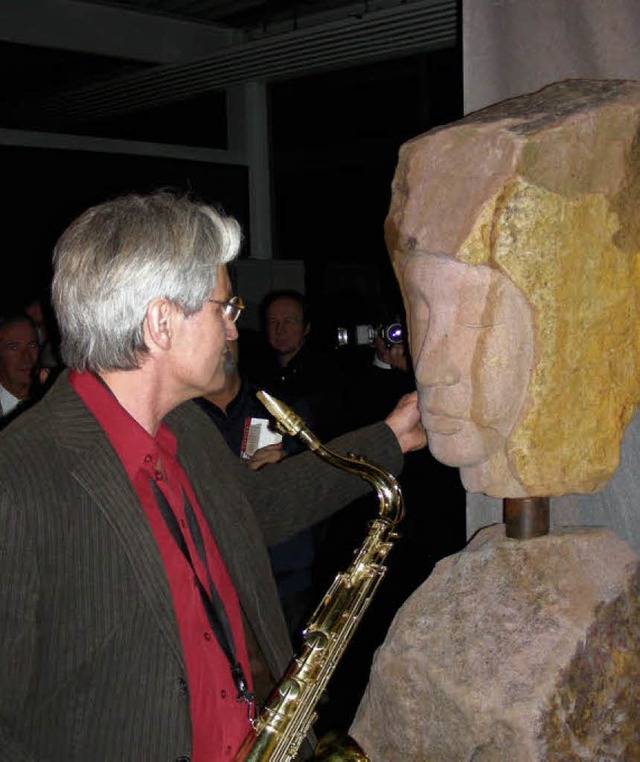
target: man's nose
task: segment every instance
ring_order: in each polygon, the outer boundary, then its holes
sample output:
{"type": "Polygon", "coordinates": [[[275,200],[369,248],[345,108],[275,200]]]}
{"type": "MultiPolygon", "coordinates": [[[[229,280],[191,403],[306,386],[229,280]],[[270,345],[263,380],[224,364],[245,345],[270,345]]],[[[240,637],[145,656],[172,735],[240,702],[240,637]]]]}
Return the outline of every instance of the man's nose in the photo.
{"type": "Polygon", "coordinates": [[[227,341],[236,341],[239,335],[237,327],[235,322],[225,317],[225,336],[227,341]]]}
{"type": "Polygon", "coordinates": [[[36,363],[38,355],[38,349],[24,345],[20,350],[20,359],[24,362],[29,361],[33,366],[36,363]]]}

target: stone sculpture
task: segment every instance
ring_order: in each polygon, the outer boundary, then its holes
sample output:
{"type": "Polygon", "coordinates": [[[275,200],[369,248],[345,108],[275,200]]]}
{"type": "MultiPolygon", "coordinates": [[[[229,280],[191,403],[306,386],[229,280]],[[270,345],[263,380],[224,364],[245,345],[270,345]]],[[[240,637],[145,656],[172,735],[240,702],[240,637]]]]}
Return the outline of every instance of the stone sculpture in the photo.
{"type": "Polygon", "coordinates": [[[621,437],[640,400],[640,83],[570,81],[497,105],[408,142],[401,149],[386,226],[387,243],[404,296],[422,413],[433,454],[447,464],[459,466],[465,488],[502,498],[587,492],[602,488],[618,466],[621,437]]]}
{"type": "MultiPolygon", "coordinates": [[[[401,150],[386,227],[387,244],[403,292],[421,412],[434,456],[459,468],[466,489],[504,498],[547,497],[601,489],[617,468],[622,437],[640,399],[640,83],[617,81],[567,81],[494,106],[408,142],[401,150]]],[[[351,732],[374,762],[545,762],[549,760],[640,760],[640,574],[637,554],[609,529],[574,527],[524,541],[506,538],[503,525],[482,529],[462,552],[441,561],[430,577],[400,609],[378,653],[351,732]]]]}

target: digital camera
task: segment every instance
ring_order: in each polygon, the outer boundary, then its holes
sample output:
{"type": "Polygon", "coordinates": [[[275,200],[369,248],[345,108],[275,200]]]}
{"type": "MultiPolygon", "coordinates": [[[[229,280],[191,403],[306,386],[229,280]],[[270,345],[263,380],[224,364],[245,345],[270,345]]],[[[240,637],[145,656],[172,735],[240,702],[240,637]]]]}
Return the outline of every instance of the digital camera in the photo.
{"type": "Polygon", "coordinates": [[[401,323],[397,322],[386,324],[381,324],[376,328],[370,324],[362,324],[349,327],[338,327],[336,331],[335,342],[337,347],[348,347],[373,346],[376,337],[381,338],[387,347],[404,343],[404,331],[401,323]]]}

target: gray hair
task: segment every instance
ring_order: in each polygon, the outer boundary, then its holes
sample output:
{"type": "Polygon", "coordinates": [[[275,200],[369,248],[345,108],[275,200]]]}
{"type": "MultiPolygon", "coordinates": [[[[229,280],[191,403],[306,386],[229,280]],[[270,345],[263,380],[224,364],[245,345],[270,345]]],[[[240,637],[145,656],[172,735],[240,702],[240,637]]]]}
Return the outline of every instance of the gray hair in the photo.
{"type": "Polygon", "coordinates": [[[235,219],[223,215],[211,207],[171,193],[161,191],[146,196],[134,194],[121,197],[90,208],[77,218],[60,237],[54,249],[54,274],[52,286],[52,299],[61,335],[61,354],[66,365],[77,370],[105,371],[136,369],[148,350],[143,337],[143,323],[149,303],[156,298],[165,298],[173,302],[188,316],[199,311],[215,287],[219,267],[237,257],[241,240],[240,228],[235,219]]]}

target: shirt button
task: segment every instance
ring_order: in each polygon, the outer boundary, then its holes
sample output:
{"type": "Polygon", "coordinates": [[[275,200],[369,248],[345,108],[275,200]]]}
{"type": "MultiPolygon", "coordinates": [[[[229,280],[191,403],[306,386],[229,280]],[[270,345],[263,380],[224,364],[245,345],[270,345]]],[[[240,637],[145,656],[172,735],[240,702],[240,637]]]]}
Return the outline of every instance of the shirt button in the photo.
{"type": "Polygon", "coordinates": [[[232,750],[231,746],[227,745],[225,748],[225,753],[226,755],[230,755],[232,750]]]}
{"type": "Polygon", "coordinates": [[[222,689],[220,693],[221,697],[224,699],[226,699],[227,695],[227,691],[224,689],[222,689]]]}
{"type": "Polygon", "coordinates": [[[158,481],[162,481],[163,479],[163,475],[161,472],[157,471],[155,473],[155,479],[158,481]]]}
{"type": "Polygon", "coordinates": [[[148,455],[145,455],[144,460],[145,463],[149,463],[152,461],[152,457],[150,454],[146,454],[148,455]]]}
{"type": "Polygon", "coordinates": [[[211,635],[209,632],[205,632],[204,635],[204,637],[206,641],[210,641],[211,639],[211,635]]]}

